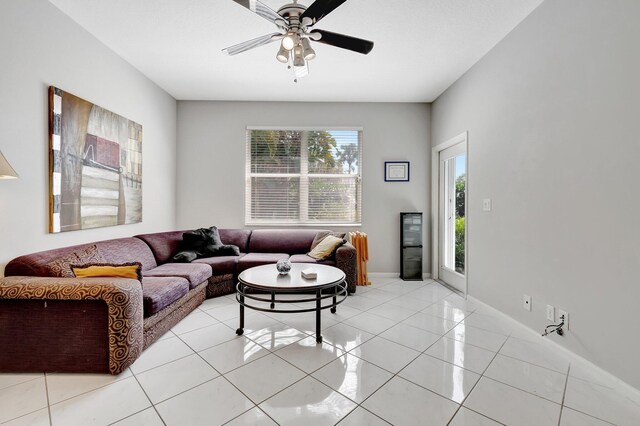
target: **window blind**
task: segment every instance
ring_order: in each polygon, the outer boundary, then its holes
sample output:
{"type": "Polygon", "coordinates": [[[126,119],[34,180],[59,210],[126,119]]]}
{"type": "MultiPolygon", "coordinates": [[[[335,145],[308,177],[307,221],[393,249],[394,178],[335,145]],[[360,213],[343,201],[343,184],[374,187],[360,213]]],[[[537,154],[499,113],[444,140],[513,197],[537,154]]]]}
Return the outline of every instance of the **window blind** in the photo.
{"type": "Polygon", "coordinates": [[[344,130],[248,129],[247,133],[245,221],[247,225],[262,225],[275,224],[282,225],[361,224],[361,182],[362,130],[344,130]]]}

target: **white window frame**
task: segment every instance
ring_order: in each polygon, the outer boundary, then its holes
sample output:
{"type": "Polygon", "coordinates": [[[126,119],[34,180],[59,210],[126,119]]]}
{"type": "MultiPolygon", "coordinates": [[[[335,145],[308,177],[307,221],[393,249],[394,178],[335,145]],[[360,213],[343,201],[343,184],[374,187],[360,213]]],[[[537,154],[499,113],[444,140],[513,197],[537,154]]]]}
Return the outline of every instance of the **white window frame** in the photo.
{"type": "MultiPolygon", "coordinates": [[[[341,126],[308,126],[304,127],[294,126],[247,126],[245,134],[245,155],[247,159],[245,163],[245,226],[280,226],[303,227],[360,227],[362,219],[362,191],[364,131],[362,127],[352,126],[347,127],[341,126]],[[300,173],[252,173],[248,152],[250,152],[250,139],[249,132],[253,130],[284,131],[358,131],[360,135],[359,140],[359,154],[358,173],[350,174],[308,174],[308,155],[301,158],[300,173]],[[343,179],[352,176],[356,179],[357,187],[357,196],[360,212],[358,221],[354,222],[309,221],[308,216],[308,185],[303,185],[303,180],[316,177],[329,178],[339,178],[343,179]],[[251,180],[255,177],[265,177],[300,178],[300,200],[307,201],[300,204],[300,219],[294,220],[287,220],[281,219],[273,220],[255,219],[251,218],[251,180]]],[[[309,153],[306,147],[301,146],[301,152],[309,153]]]]}

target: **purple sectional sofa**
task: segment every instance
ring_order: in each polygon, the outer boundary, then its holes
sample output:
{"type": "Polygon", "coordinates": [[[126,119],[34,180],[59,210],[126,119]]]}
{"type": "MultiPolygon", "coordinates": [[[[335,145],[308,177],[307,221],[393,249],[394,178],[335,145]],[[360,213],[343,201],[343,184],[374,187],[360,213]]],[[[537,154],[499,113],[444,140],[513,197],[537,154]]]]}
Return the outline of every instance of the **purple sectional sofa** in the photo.
{"type": "MultiPolygon", "coordinates": [[[[319,230],[285,229],[252,230],[219,229],[222,243],[238,245],[240,256],[225,256],[199,259],[191,263],[171,263],[171,257],[180,249],[183,230],[142,235],[51,250],[18,257],[5,267],[5,278],[0,278],[0,349],[0,372],[20,372],[39,371],[120,373],[133,363],[143,351],[204,301],[205,297],[214,297],[234,292],[238,273],[253,266],[274,263],[281,259],[288,259],[293,263],[317,263],[306,254],[319,230]],[[120,263],[136,261],[142,264],[142,285],[136,280],[117,278],[75,278],[58,276],[61,264],[95,262],[97,257],[101,262],[120,263]]],[[[356,266],[355,249],[348,243],[337,250],[335,258],[320,263],[336,266],[345,272],[350,294],[355,292],[356,266]]]]}

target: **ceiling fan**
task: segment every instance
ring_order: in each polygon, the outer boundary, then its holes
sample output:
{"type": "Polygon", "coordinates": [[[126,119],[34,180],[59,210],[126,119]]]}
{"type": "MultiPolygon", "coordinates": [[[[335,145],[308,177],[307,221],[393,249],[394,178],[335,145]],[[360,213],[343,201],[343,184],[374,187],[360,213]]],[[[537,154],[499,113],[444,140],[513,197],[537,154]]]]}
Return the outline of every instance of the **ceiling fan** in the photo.
{"type": "Polygon", "coordinates": [[[368,54],[375,44],[370,41],[324,30],[312,28],[322,19],[345,2],[347,0],[316,0],[308,7],[301,4],[296,0],[279,8],[277,12],[258,0],[232,0],[237,3],[276,25],[279,31],[223,49],[223,52],[229,55],[235,55],[257,47],[281,40],[281,45],[276,57],[278,61],[289,64],[289,68],[294,69],[295,80],[308,74],[308,62],[317,56],[309,40],[364,54],[368,54]]]}

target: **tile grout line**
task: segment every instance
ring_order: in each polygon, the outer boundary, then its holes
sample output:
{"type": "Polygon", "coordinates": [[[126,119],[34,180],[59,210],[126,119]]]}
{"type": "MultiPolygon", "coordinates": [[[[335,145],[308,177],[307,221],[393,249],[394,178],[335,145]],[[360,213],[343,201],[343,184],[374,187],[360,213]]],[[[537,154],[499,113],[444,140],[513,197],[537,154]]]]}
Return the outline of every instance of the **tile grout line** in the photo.
{"type": "MultiPolygon", "coordinates": [[[[345,306],[359,312],[358,314],[342,320],[339,320],[334,324],[327,328],[327,329],[335,326],[341,324],[348,326],[366,333],[370,333],[369,332],[353,325],[346,323],[349,319],[366,312],[386,320],[392,321],[395,323],[390,327],[385,329],[376,334],[372,333],[372,338],[370,340],[376,337],[395,343],[405,348],[410,349],[419,353],[416,357],[411,360],[396,373],[388,372],[393,375],[385,382],[374,390],[367,398],[363,399],[361,403],[357,403],[339,392],[312,376],[314,374],[318,371],[347,354],[351,355],[357,358],[361,358],[351,352],[361,345],[365,344],[368,340],[353,348],[348,351],[334,344],[325,342],[326,343],[344,352],[339,356],[336,357],[309,373],[297,367],[276,353],[289,345],[283,347],[273,351],[271,351],[252,339],[245,336],[248,341],[252,342],[260,347],[264,348],[267,352],[266,356],[270,354],[274,354],[279,358],[304,373],[304,377],[297,381],[287,386],[283,389],[268,397],[263,401],[261,403],[286,390],[310,376],[315,380],[331,389],[340,395],[355,403],[355,407],[336,422],[341,423],[358,408],[361,408],[372,415],[386,422],[386,420],[362,406],[367,400],[385,386],[396,377],[407,381],[438,396],[443,397],[443,396],[436,392],[422,386],[408,379],[403,378],[398,374],[408,367],[407,366],[416,361],[416,359],[422,355],[426,355],[430,357],[465,370],[466,371],[471,371],[459,366],[426,353],[429,349],[439,341],[447,337],[446,336],[453,328],[446,331],[444,334],[434,333],[428,330],[424,330],[418,327],[412,326],[408,323],[407,325],[423,331],[427,331],[435,335],[439,334],[439,338],[425,349],[421,351],[415,349],[400,343],[394,342],[382,336],[382,334],[394,327],[402,323],[408,319],[422,312],[432,306],[440,303],[450,295],[448,295],[434,301],[429,305],[421,310],[415,312],[409,317],[402,320],[398,320],[384,317],[370,311],[380,306],[396,299],[410,295],[411,291],[400,295],[396,295],[387,301],[363,311],[357,308],[353,308],[345,303],[345,306]]],[[[530,363],[521,359],[504,355],[499,353],[507,342],[512,337],[513,331],[502,344],[487,366],[480,375],[477,381],[459,405],[449,422],[453,420],[462,408],[464,403],[468,398],[483,377],[511,387],[538,397],[542,399],[547,399],[530,392],[526,391],[515,386],[513,386],[491,378],[485,375],[490,365],[494,362],[498,355],[502,355],[516,360],[536,366],[543,369],[562,374],[550,368],[530,363]]],[[[206,364],[212,367],[219,375],[218,377],[222,377],[250,401],[253,403],[253,407],[239,414],[235,417],[227,421],[227,423],[232,421],[239,417],[256,408],[262,413],[263,413],[270,419],[276,421],[249,398],[226,377],[227,374],[237,369],[254,362],[264,357],[259,358],[235,368],[223,374],[217,370],[208,362],[203,357],[199,352],[195,350],[178,335],[172,332],[174,337],[176,337],[197,355],[204,360],[206,364]]],[[[184,391],[164,400],[158,403],[162,403],[200,386],[201,386],[216,379],[216,377],[184,391]]],[[[559,421],[561,421],[564,404],[568,384],[569,374],[567,371],[564,391],[561,406],[561,411],[559,421]]],[[[183,357],[156,366],[138,373],[141,374],[152,370],[187,357],[193,355],[190,354],[183,357]]],[[[234,340],[232,339],[217,344],[201,350],[203,351],[226,344],[234,340]]],[[[49,403],[48,387],[47,390],[47,405],[49,412],[49,421],[52,425],[51,412],[51,407],[49,403]]],[[[234,329],[227,324],[210,315],[205,311],[201,311],[228,328],[234,329]]],[[[109,384],[101,386],[84,393],[65,400],[71,399],[109,385],[114,384],[109,382],[109,384]]],[[[121,421],[127,418],[133,416],[149,408],[147,407],[142,410],[123,418],[117,421],[121,421]]],[[[158,415],[164,424],[164,421],[157,410],[156,405],[151,402],[151,404],[158,415]]],[[[295,328],[286,323],[270,317],[279,324],[284,324],[288,327],[295,328]]],[[[303,339],[316,335],[314,333],[300,332],[306,335],[303,339]]],[[[183,333],[186,334],[215,324],[211,324],[183,333]]],[[[138,384],[142,387],[135,373],[131,372],[138,384]]],[[[467,409],[485,417],[485,415],[469,408],[465,407],[467,409]]],[[[390,371],[372,363],[371,364],[385,371],[390,371]]],[[[448,318],[443,318],[433,315],[433,317],[450,321],[448,318]]],[[[456,326],[462,323],[464,319],[455,322],[456,326]]],[[[149,401],[151,401],[144,388],[142,388],[149,401]]],[[[487,349],[466,343],[465,344],[487,350],[487,349]]],[[[489,332],[493,332],[493,331],[480,328],[478,329],[489,332]]],[[[464,318],[466,318],[476,312],[472,312],[464,318]]],[[[585,413],[584,414],[597,419],[598,418],[585,413]]],[[[237,317],[226,321],[237,320],[237,317]]],[[[388,285],[393,284],[395,281],[385,284],[388,285]]],[[[45,386],[47,386],[46,375],[45,376],[45,386]]],[[[455,403],[456,402],[445,397],[444,398],[455,403]]],[[[477,328],[479,327],[468,326],[472,328],[477,328]]],[[[297,342],[292,342],[291,345],[295,344],[297,342]]],[[[402,308],[402,306],[392,305],[402,308]]],[[[426,286],[422,286],[419,288],[423,288],[426,286]]],[[[557,404],[555,401],[550,401],[552,402],[557,404]]],[[[389,292],[391,295],[395,294],[389,292]]],[[[371,288],[372,290],[377,288],[371,288]]],[[[458,341],[460,340],[454,339],[452,339],[458,341]]],[[[492,352],[494,351],[490,350],[488,351],[492,352]]],[[[370,362],[365,360],[364,360],[366,362],[370,362]]]]}
{"type": "MultiPolygon", "coordinates": [[[[565,387],[561,407],[561,414],[560,419],[561,419],[565,407],[574,411],[578,412],[587,416],[601,421],[612,425],[614,424],[609,421],[577,409],[571,407],[565,406],[566,390],[567,392],[569,378],[570,378],[571,365],[570,363],[567,373],[567,378],[565,383],[565,387]]],[[[575,379],[584,381],[588,383],[593,383],[586,380],[574,377],[575,379]]],[[[615,390],[607,387],[608,389],[615,390]]],[[[602,386],[605,387],[607,386],[602,386]]]]}
{"type": "MultiPolygon", "coordinates": [[[[24,382],[14,384],[6,387],[0,390],[1,391],[30,382],[36,380],[43,378],[45,379],[45,393],[47,400],[47,408],[49,408],[49,401],[48,392],[46,389],[46,380],[45,373],[43,373],[43,377],[38,377],[24,381],[24,382]]],[[[22,414],[16,417],[0,422],[0,425],[3,425],[13,421],[34,413],[45,408],[46,407],[41,407],[43,408],[36,409],[27,413],[22,414]]],[[[50,423],[51,422],[51,418],[49,414],[50,423]]]]}
{"type": "MultiPolygon", "coordinates": [[[[0,391],[3,391],[10,388],[20,385],[36,380],[43,378],[41,377],[35,377],[18,383],[16,383],[0,388],[0,391]]],[[[8,374],[14,374],[9,372],[8,372],[8,374]]],[[[28,374],[33,374],[31,373],[25,373],[28,374]]],[[[0,374],[5,374],[3,373],[5,372],[1,373],[0,374]]],[[[20,374],[24,374],[22,373],[17,373],[20,374]]],[[[35,374],[39,374],[37,373],[32,373],[35,374]]],[[[44,375],[44,371],[42,374],[44,375]]]]}
{"type": "MultiPolygon", "coordinates": [[[[129,418],[141,413],[153,407],[150,406],[135,412],[122,418],[108,424],[108,426],[116,425],[118,423],[129,418]]],[[[162,422],[163,422],[164,425],[164,422],[160,416],[162,422]]]]}
{"type": "Polygon", "coordinates": [[[49,426],[53,426],[50,401],[48,387],[47,375],[46,372],[44,372],[45,390],[47,402],[47,408],[49,420],[49,426]]]}
{"type": "MultiPolygon", "coordinates": [[[[499,349],[494,355],[490,362],[487,365],[480,375],[480,376],[476,382],[463,399],[460,403],[458,408],[452,417],[447,424],[448,426],[463,406],[466,401],[472,393],[477,386],[480,381],[484,376],[489,367],[495,360],[499,352],[504,346],[508,340],[508,337],[503,343],[499,349]]],[[[489,416],[482,413],[478,413],[488,418],[501,424],[504,424],[489,416]]]]}
{"type": "Polygon", "coordinates": [[[568,385],[570,370],[571,372],[571,364],[569,364],[566,375],[565,383],[563,393],[560,410],[560,415],[558,421],[558,426],[560,426],[561,421],[564,409],[564,402],[566,397],[566,393],[568,385]]]}
{"type": "MultiPolygon", "coordinates": [[[[298,383],[299,382],[309,377],[317,381],[324,386],[326,386],[342,396],[355,403],[356,407],[348,413],[341,419],[338,421],[340,422],[342,421],[357,408],[360,407],[369,412],[371,412],[364,407],[362,407],[361,403],[359,404],[334,389],[333,389],[325,384],[314,377],[311,375],[332,362],[348,353],[354,356],[356,355],[350,353],[350,351],[344,351],[343,354],[324,364],[316,369],[313,372],[309,373],[305,372],[307,371],[302,370],[282,357],[275,352],[277,352],[284,348],[281,348],[277,350],[272,352],[265,348],[268,351],[272,354],[276,355],[278,358],[284,361],[292,366],[297,369],[301,371],[306,375],[297,381],[287,386],[281,390],[270,396],[263,401],[259,402],[261,403],[277,395],[298,383]]],[[[390,327],[383,330],[379,333],[375,334],[371,333],[369,334],[373,334],[372,340],[375,337],[379,337],[385,340],[389,341],[391,341],[379,335],[381,334],[401,323],[403,321],[400,321],[383,317],[375,314],[374,313],[370,313],[370,314],[375,315],[383,319],[387,319],[396,323],[390,327]]],[[[370,395],[361,402],[364,402],[381,388],[385,385],[391,380],[399,374],[397,373],[393,373],[375,364],[371,363],[371,364],[388,372],[392,374],[391,378],[384,383],[370,395]]],[[[239,367],[224,374],[221,374],[222,378],[223,376],[227,381],[252,402],[254,401],[246,395],[238,388],[226,378],[225,374],[229,374],[228,373],[251,363],[256,361],[258,360],[255,360],[251,362],[243,365],[239,367]]],[[[408,365],[403,366],[400,370],[401,371],[405,368],[427,350],[440,339],[438,339],[438,340],[428,347],[428,348],[421,352],[420,351],[416,351],[421,353],[406,364],[408,365]]],[[[291,345],[295,344],[301,340],[305,339],[314,335],[316,333],[311,333],[311,334],[304,332],[301,333],[306,334],[308,336],[295,342],[292,342],[291,345]]],[[[424,309],[427,309],[428,307],[441,301],[445,298],[449,296],[450,295],[448,295],[441,298],[439,299],[434,301],[424,309]]],[[[195,351],[194,349],[181,339],[179,340],[181,340],[191,349],[197,354],[206,362],[210,365],[206,360],[200,356],[199,352],[195,351]]],[[[371,308],[365,311],[361,311],[361,313],[366,312],[370,310],[387,302],[384,302],[371,308]]],[[[423,388],[430,392],[436,394],[434,395],[442,396],[434,392],[429,389],[423,388]]],[[[333,326],[344,323],[344,321],[339,321],[335,324],[331,326],[333,326]]],[[[257,405],[259,404],[254,403],[254,406],[261,410],[263,413],[264,411],[257,405]]],[[[250,340],[256,344],[262,347],[262,345],[247,337],[250,340]]],[[[407,347],[407,346],[399,344],[400,345],[406,348],[410,349],[414,351],[416,350],[415,349],[407,347]]],[[[248,411],[250,411],[248,410],[236,416],[236,418],[242,415],[248,411]]],[[[290,327],[295,328],[290,325],[285,323],[286,322],[281,322],[286,325],[290,327]]],[[[357,329],[359,328],[345,323],[345,325],[347,325],[355,328],[357,329]]],[[[213,347],[229,342],[227,341],[211,347],[213,347]]],[[[380,418],[384,421],[387,422],[383,418],[378,416],[374,413],[371,414],[373,414],[380,418]]],[[[412,316],[422,311],[416,311],[412,316]]],[[[276,420],[272,419],[266,412],[264,413],[270,418],[275,421],[276,420]]],[[[359,329],[359,330],[369,333],[365,330],[359,329]]],[[[460,322],[456,322],[456,327],[459,323],[460,322]]],[[[337,348],[337,346],[333,345],[330,346],[332,346],[337,348]]],[[[401,296],[408,294],[409,292],[402,295],[401,296]]],[[[441,339],[443,336],[445,335],[441,335],[441,339]]],[[[177,337],[180,338],[179,334],[177,337]]],[[[205,348],[207,349],[202,349],[205,350],[210,348],[205,348]]],[[[352,348],[351,350],[355,349],[356,348],[352,348]]],[[[364,361],[369,362],[369,361],[364,360],[364,361]]],[[[365,343],[367,342],[363,342],[363,344],[365,343]]],[[[423,386],[417,385],[421,387],[423,386]]],[[[424,287],[423,285],[421,288],[424,287]]],[[[338,349],[343,350],[339,348],[338,348],[338,349]]],[[[264,357],[259,358],[260,359],[264,357]]]]}
{"type": "MultiPolygon", "coordinates": [[[[326,386],[330,389],[335,390],[320,381],[311,375],[312,374],[319,370],[323,368],[327,365],[339,358],[339,357],[336,358],[321,366],[315,370],[311,373],[307,373],[306,371],[302,370],[277,354],[276,353],[277,351],[272,352],[265,348],[270,353],[275,355],[280,359],[289,364],[295,368],[301,371],[306,375],[295,382],[287,386],[283,389],[270,396],[263,401],[261,403],[268,400],[268,399],[272,398],[282,392],[299,382],[309,377],[317,381],[324,386],[326,386]]],[[[224,374],[220,374],[219,378],[220,377],[223,377],[230,384],[236,389],[250,401],[254,404],[254,406],[248,410],[247,410],[235,417],[234,418],[234,419],[241,416],[247,412],[253,409],[254,407],[265,413],[265,415],[271,419],[277,424],[273,418],[267,413],[258,406],[260,405],[257,404],[229,380],[225,375],[226,374],[237,369],[256,361],[258,360],[255,360],[251,362],[239,367],[224,374]]],[[[181,339],[179,335],[176,335],[180,340],[192,350],[201,358],[217,372],[221,373],[217,370],[202,357],[199,352],[195,351],[188,343],[181,339]]],[[[356,409],[362,405],[360,404],[359,404],[347,397],[341,394],[340,392],[336,391],[339,394],[343,396],[356,404],[356,407],[348,413],[341,419],[338,421],[340,422],[350,414],[356,409]]],[[[251,339],[247,337],[245,337],[249,340],[250,340],[259,346],[263,347],[263,346],[251,339]]],[[[221,345],[230,341],[232,341],[230,339],[229,341],[220,343],[220,344],[212,346],[213,347],[221,345]]],[[[308,333],[308,336],[303,338],[304,339],[299,339],[302,340],[307,338],[312,335],[308,333]]],[[[387,383],[389,382],[387,381],[381,386],[376,391],[378,390],[387,383]]],[[[349,352],[345,351],[344,352],[341,356],[349,352]]],[[[173,398],[178,395],[174,395],[173,397],[167,399],[167,400],[173,398]]],[[[338,323],[333,325],[335,325],[343,323],[339,321],[338,323]]],[[[392,380],[391,379],[396,376],[394,375],[388,380],[392,380]]],[[[299,340],[297,341],[290,344],[293,344],[299,342],[299,340]]],[[[211,348],[206,348],[202,350],[210,349],[211,348]]],[[[386,420],[385,420],[380,417],[382,420],[386,422],[386,420]]],[[[387,330],[389,329],[385,329],[385,330],[381,332],[381,333],[387,330]]],[[[303,334],[307,334],[307,333],[302,332],[303,334]]],[[[333,346],[337,348],[335,345],[330,345],[333,346]]],[[[283,324],[287,325],[289,324],[284,323],[283,324]]],[[[366,408],[362,407],[362,408],[366,410],[366,408]]],[[[284,349],[282,348],[281,348],[277,350],[284,349]]],[[[375,336],[373,337],[377,336],[379,335],[373,335],[375,336]]],[[[263,358],[262,356],[261,358],[257,358],[259,359],[263,358]]],[[[229,422],[233,420],[232,418],[229,422]]],[[[194,388],[189,389],[190,390],[194,388]]],[[[372,396],[374,392],[373,391],[372,396]]]]}
{"type": "MultiPolygon", "coordinates": [[[[273,352],[269,352],[275,355],[280,359],[289,364],[295,368],[305,373],[305,376],[291,384],[282,389],[274,394],[270,396],[260,403],[264,403],[266,401],[283,392],[296,384],[309,377],[314,380],[315,380],[321,384],[321,385],[325,386],[335,392],[352,402],[355,403],[356,406],[350,411],[341,419],[336,423],[336,424],[343,421],[344,419],[359,407],[360,407],[368,411],[370,410],[367,410],[355,401],[354,401],[345,395],[327,385],[321,381],[316,378],[312,376],[312,374],[325,367],[329,364],[333,362],[343,356],[350,353],[350,351],[345,351],[343,350],[343,353],[337,357],[326,363],[314,370],[310,373],[308,373],[305,371],[296,366],[276,353],[285,348],[281,348],[273,352]]],[[[286,347],[294,344],[309,337],[310,337],[314,336],[310,333],[308,336],[295,342],[293,342],[289,345],[285,346],[286,347]]],[[[393,375],[390,379],[381,385],[376,391],[378,390],[396,375],[393,375]]],[[[343,324],[344,323],[340,321],[335,324],[330,327],[332,327],[339,324],[343,324]]],[[[326,343],[340,350],[342,350],[336,346],[332,344],[326,343]]],[[[244,366],[249,364],[251,363],[248,363],[236,368],[238,369],[244,366]]],[[[380,367],[375,364],[371,363],[371,364],[376,366],[377,367],[382,369],[383,368],[381,367],[380,367]]],[[[364,330],[358,329],[357,327],[353,327],[355,328],[361,331],[367,332],[364,330]]],[[[260,409],[259,405],[254,403],[258,409],[260,409]]],[[[378,417],[382,419],[382,420],[386,422],[386,420],[385,420],[380,417],[376,415],[376,417],[378,417]]],[[[386,371],[392,374],[394,374],[385,369],[382,370],[386,371]]],[[[270,416],[265,412],[266,415],[270,418],[272,417],[270,416]]],[[[286,325],[290,327],[292,327],[288,324],[284,323],[286,325]]],[[[379,336],[374,334],[374,338],[375,337],[379,336]]],[[[253,402],[250,398],[247,397],[247,398],[253,402]]],[[[254,341],[254,343],[258,344],[259,345],[258,343],[254,341]]],[[[252,339],[248,338],[248,339],[253,341],[252,339]]],[[[351,350],[355,349],[356,348],[352,348],[351,350]]],[[[386,328],[383,332],[387,330],[386,328]]],[[[276,420],[272,418],[272,420],[274,420],[275,421],[276,420]]],[[[367,342],[363,342],[363,344],[365,343],[367,342]]],[[[375,393],[375,391],[371,394],[375,393]]],[[[349,327],[349,324],[345,324],[348,325],[349,327]]],[[[302,332],[305,334],[307,333],[302,332]]],[[[351,355],[356,356],[352,354],[351,354],[351,355]]],[[[369,361],[364,360],[367,362],[369,361]]],[[[368,399],[367,397],[365,400],[368,399]]],[[[375,413],[371,413],[374,414],[375,416],[375,413]]],[[[252,361],[253,362],[257,360],[252,361]]],[[[372,334],[374,333],[369,333],[372,334]]]]}
{"type": "MultiPolygon", "coordinates": [[[[375,364],[365,360],[365,361],[370,363],[392,374],[392,376],[385,382],[368,396],[359,403],[358,406],[370,412],[384,421],[388,423],[385,419],[370,411],[365,408],[362,404],[363,404],[381,389],[385,386],[392,380],[396,377],[402,380],[405,380],[423,389],[427,390],[427,391],[454,403],[457,403],[429,389],[417,384],[398,375],[402,371],[409,365],[412,363],[422,355],[426,355],[425,352],[431,347],[437,343],[443,336],[442,336],[430,345],[423,351],[421,352],[398,371],[398,372],[394,373],[375,364]]],[[[374,338],[379,337],[385,340],[389,340],[379,335],[389,330],[386,329],[377,334],[374,334],[374,338]]],[[[452,419],[460,408],[461,404],[460,403],[458,408],[452,417],[452,419]]],[[[352,350],[358,347],[351,349],[352,350]]],[[[434,304],[438,302],[434,302],[434,304]]],[[[361,330],[366,331],[367,330],[361,330]]],[[[360,346],[362,345],[357,345],[360,346]]],[[[420,351],[415,351],[418,352],[420,351]]]]}
{"type": "MultiPolygon", "coordinates": [[[[244,396],[247,400],[251,402],[254,406],[249,409],[245,411],[244,411],[237,416],[231,419],[224,423],[227,423],[244,414],[249,411],[255,407],[259,409],[260,409],[256,403],[247,395],[233,383],[224,375],[228,373],[223,374],[219,371],[205,359],[201,356],[199,352],[196,351],[190,346],[186,342],[182,341],[191,349],[194,350],[195,354],[199,356],[204,362],[216,371],[219,375],[219,376],[185,391],[180,393],[181,394],[193,389],[204,384],[214,380],[220,377],[227,381],[228,383],[244,396]]],[[[180,394],[177,394],[163,401],[162,402],[166,401],[175,397],[179,395],[180,394]]],[[[261,410],[262,411],[271,419],[277,424],[274,419],[270,418],[272,417],[268,415],[269,414],[261,410]]],[[[251,362],[255,362],[259,359],[261,359],[265,357],[261,357],[251,362]]],[[[220,345],[228,342],[232,340],[230,340],[219,344],[220,345]]],[[[204,350],[211,349],[209,348],[205,348],[207,349],[202,349],[204,350]]],[[[219,346],[217,345],[216,345],[212,347],[219,346]]],[[[258,345],[262,347],[262,346],[258,344],[258,345]]],[[[235,370],[230,370],[233,371],[235,370]]]]}
{"type": "MultiPolygon", "coordinates": [[[[158,411],[155,405],[151,399],[147,392],[139,381],[137,377],[133,371],[131,371],[132,374],[134,378],[145,395],[149,401],[154,410],[165,426],[166,426],[166,423],[158,411]]],[[[148,410],[149,407],[144,408],[148,410]]],[[[140,410],[143,411],[145,410],[140,410]]]]}

